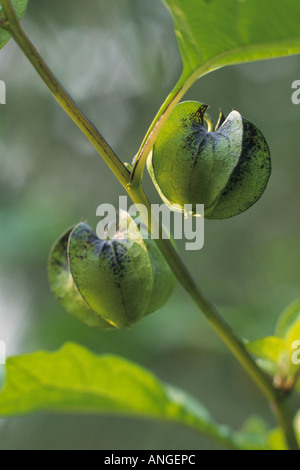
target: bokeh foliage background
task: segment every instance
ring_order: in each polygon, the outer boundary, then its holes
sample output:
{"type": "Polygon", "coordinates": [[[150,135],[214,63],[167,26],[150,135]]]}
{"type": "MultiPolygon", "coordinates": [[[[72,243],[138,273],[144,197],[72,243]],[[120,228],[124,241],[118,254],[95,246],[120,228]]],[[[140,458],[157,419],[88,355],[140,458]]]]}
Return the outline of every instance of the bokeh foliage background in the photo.
{"type": "MultiPolygon", "coordinates": [[[[43,349],[55,350],[67,341],[75,341],[98,353],[117,353],[152,370],[163,380],[185,389],[205,404],[217,420],[239,428],[250,414],[259,413],[273,426],[273,419],[263,398],[211,329],[187,295],[178,286],[166,306],[134,327],[132,331],[102,332],[91,330],[66,314],[52,296],[47,279],[47,259],[52,242],[68,227],[83,217],[95,228],[97,221],[95,214],[98,205],[107,202],[118,205],[118,197],[126,193],[76,127],[58,106],[12,39],[0,54],[0,78],[7,84],[7,104],[0,107],[0,336],[6,343],[8,355],[43,349]]],[[[226,114],[235,109],[261,129],[271,148],[273,169],[271,179],[263,198],[251,209],[238,217],[222,221],[207,221],[205,225],[205,247],[199,252],[185,252],[183,243],[177,243],[183,258],[204,291],[241,337],[251,339],[273,333],[276,318],[287,304],[299,297],[300,249],[299,190],[299,127],[300,107],[291,103],[291,83],[300,77],[300,57],[291,57],[221,69],[204,77],[194,85],[185,97],[211,104],[211,114],[216,118],[220,106],[226,114]]],[[[51,1],[31,0],[23,24],[49,65],[80,106],[94,122],[123,161],[131,161],[155,113],[179,76],[181,65],[170,15],[159,0],[94,0],[83,7],[79,0],[51,1]]],[[[115,417],[66,416],[41,414],[32,416],[0,421],[0,449],[176,449],[215,448],[214,444],[187,431],[169,425],[115,417]]],[[[145,188],[154,201],[160,201],[146,175],[145,188]]]]}

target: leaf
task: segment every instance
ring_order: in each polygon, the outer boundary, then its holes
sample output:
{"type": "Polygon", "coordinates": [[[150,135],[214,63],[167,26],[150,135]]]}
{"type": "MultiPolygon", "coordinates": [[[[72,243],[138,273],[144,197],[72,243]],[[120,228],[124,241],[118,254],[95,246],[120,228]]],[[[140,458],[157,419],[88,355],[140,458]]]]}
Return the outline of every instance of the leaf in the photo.
{"type": "Polygon", "coordinates": [[[0,364],[0,391],[2,390],[5,380],[5,367],[1,362],[0,364]]]}
{"type": "Polygon", "coordinates": [[[17,357],[8,358],[6,368],[6,382],[3,390],[0,394],[0,417],[15,416],[40,411],[119,414],[155,419],[172,422],[183,425],[204,433],[233,447],[233,434],[227,427],[217,425],[203,406],[183,392],[162,383],[150,372],[122,358],[108,355],[102,356],[95,355],[79,345],[67,343],[63,348],[53,353],[40,351],[35,353],[17,357]]]}
{"type": "Polygon", "coordinates": [[[278,369],[277,364],[267,359],[257,358],[256,361],[257,365],[267,374],[272,377],[276,376],[278,372],[278,369]]]}
{"type": "Polygon", "coordinates": [[[281,337],[283,338],[294,322],[300,320],[300,301],[299,299],[288,305],[288,306],[283,312],[280,316],[277,322],[276,329],[276,335],[281,337]]]}
{"type": "Polygon", "coordinates": [[[264,450],[268,450],[268,430],[267,425],[263,419],[259,416],[254,415],[249,417],[242,427],[240,431],[236,433],[235,438],[240,444],[241,448],[249,450],[257,450],[259,449],[264,450]]]}
{"type": "Polygon", "coordinates": [[[184,66],[183,76],[188,77],[194,74],[199,76],[221,66],[300,53],[300,30],[299,26],[300,8],[300,2],[296,0],[238,0],[163,0],[171,12],[174,22],[175,31],[184,66]]]}
{"type": "Polygon", "coordinates": [[[277,380],[282,379],[283,383],[290,377],[291,377],[297,372],[298,368],[292,363],[292,355],[295,351],[291,347],[286,340],[275,336],[272,336],[245,343],[248,351],[257,356],[257,364],[268,374],[274,377],[277,376],[277,380]]]}
{"type": "Polygon", "coordinates": [[[290,357],[286,342],[281,338],[273,336],[262,338],[249,342],[245,342],[245,345],[248,351],[257,357],[256,361],[259,367],[268,374],[274,377],[276,376],[285,377],[288,375],[292,364],[290,360],[290,357]]]}
{"type": "MultiPolygon", "coordinates": [[[[251,450],[288,450],[285,437],[282,429],[277,427],[270,430],[268,430],[265,422],[258,416],[250,416],[239,432],[235,433],[235,440],[242,449],[251,450]]],[[[298,410],[293,421],[293,423],[297,440],[300,446],[300,432],[299,421],[300,415],[298,410]]]]}
{"type": "Polygon", "coordinates": [[[298,375],[299,369],[299,362],[300,340],[300,300],[298,299],[289,305],[283,312],[280,316],[277,322],[276,328],[276,332],[278,336],[282,337],[286,345],[286,353],[291,375],[298,375]]]}
{"type": "Polygon", "coordinates": [[[284,338],[287,346],[289,362],[291,370],[291,374],[297,376],[300,369],[300,318],[297,322],[296,320],[292,325],[287,331],[284,338]]]}
{"type": "MultiPolygon", "coordinates": [[[[287,446],[285,437],[282,429],[280,428],[277,428],[270,430],[267,435],[268,437],[268,446],[270,450],[288,450],[288,446],[287,446]]],[[[298,410],[295,415],[293,421],[293,425],[295,432],[296,438],[298,442],[298,443],[300,447],[300,411],[298,410]]]]}
{"type": "Polygon", "coordinates": [[[275,429],[270,431],[268,435],[268,445],[270,450],[288,450],[288,449],[284,435],[282,429],[278,428],[275,429]]]}
{"type": "MultiPolygon", "coordinates": [[[[298,377],[300,368],[300,300],[296,300],[285,309],[278,319],[275,331],[276,336],[272,336],[244,343],[250,352],[259,358],[257,361],[261,368],[271,375],[280,377],[288,383],[292,378],[298,377]]],[[[297,389],[300,389],[299,384],[297,384],[297,389]]],[[[293,385],[294,378],[290,383],[293,385]]]]}
{"type": "Polygon", "coordinates": [[[284,340],[280,338],[272,336],[267,337],[248,342],[245,344],[247,348],[250,352],[258,357],[272,361],[273,363],[277,365],[281,358],[284,353],[285,355],[286,348],[286,344],[284,340]]]}
{"type": "Polygon", "coordinates": [[[230,448],[241,449],[268,449],[268,432],[265,424],[256,418],[250,418],[240,431],[234,432],[229,427],[216,423],[204,406],[186,393],[159,380],[155,375],[143,368],[123,358],[111,355],[97,355],[74,343],[68,343],[56,352],[39,351],[21,356],[8,358],[6,365],[6,382],[0,394],[0,417],[3,418],[37,412],[47,412],[97,414],[116,414],[169,422],[187,427],[203,434],[230,448]]]}
{"type": "Polygon", "coordinates": [[[268,430],[266,422],[259,416],[257,415],[251,415],[246,421],[243,425],[242,430],[242,431],[256,436],[260,435],[264,435],[267,431],[268,430]]]}
{"type": "Polygon", "coordinates": [[[295,349],[300,347],[300,344],[293,344],[296,342],[300,343],[300,319],[294,323],[287,331],[284,338],[288,348],[293,348],[295,349]]]}
{"type": "MultiPolygon", "coordinates": [[[[17,14],[20,20],[24,15],[28,4],[28,0],[12,0],[12,2],[15,8],[17,14]]],[[[10,38],[11,36],[10,32],[0,27],[0,49],[4,47],[10,38]]],[[[4,20],[5,18],[4,14],[2,10],[2,6],[0,4],[0,19],[4,20]]]]}

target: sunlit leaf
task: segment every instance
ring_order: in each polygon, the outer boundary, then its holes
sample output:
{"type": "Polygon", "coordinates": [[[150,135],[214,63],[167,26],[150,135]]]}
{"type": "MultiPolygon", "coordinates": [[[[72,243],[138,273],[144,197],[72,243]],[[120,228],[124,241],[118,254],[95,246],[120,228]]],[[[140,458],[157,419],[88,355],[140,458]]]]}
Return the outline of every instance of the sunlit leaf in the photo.
{"type": "Polygon", "coordinates": [[[195,71],[199,75],[224,65],[277,57],[300,52],[300,30],[299,26],[300,8],[300,2],[293,0],[225,0],[163,0],[170,10],[173,17],[175,30],[184,66],[184,76],[191,76],[195,71]]]}
{"type": "Polygon", "coordinates": [[[300,300],[296,300],[296,301],[290,304],[283,312],[280,316],[277,322],[276,329],[276,335],[281,337],[283,338],[287,333],[287,332],[295,322],[300,321],[300,300]]]}
{"type": "Polygon", "coordinates": [[[117,414],[154,419],[176,423],[188,427],[205,434],[231,447],[235,447],[234,434],[228,427],[217,425],[206,409],[198,402],[183,392],[161,382],[150,372],[120,357],[107,355],[97,356],[79,345],[67,343],[63,348],[53,353],[41,351],[17,357],[8,358],[6,368],[6,381],[0,396],[0,417],[15,416],[40,411],[66,412],[100,414],[117,414]]]}
{"type": "Polygon", "coordinates": [[[258,449],[267,450],[268,446],[268,428],[266,423],[261,417],[257,416],[250,416],[244,424],[241,429],[236,435],[236,440],[238,440],[240,444],[241,448],[249,450],[256,450],[258,449]]]}
{"type": "MultiPolygon", "coordinates": [[[[250,416],[240,430],[235,436],[236,442],[238,442],[241,448],[248,450],[287,450],[288,448],[284,434],[281,428],[277,427],[269,430],[265,421],[259,416],[250,416]]],[[[299,420],[299,413],[298,411],[293,421],[296,437],[300,445],[299,420]]]]}
{"type": "Polygon", "coordinates": [[[269,432],[268,439],[268,445],[270,450],[287,450],[287,445],[282,430],[278,428],[275,429],[269,432]]]}
{"type": "Polygon", "coordinates": [[[269,360],[276,364],[277,364],[286,350],[286,345],[283,339],[273,336],[267,337],[248,342],[246,344],[247,349],[253,354],[260,358],[269,360]]]}
{"type": "Polygon", "coordinates": [[[98,356],[79,345],[67,343],[59,350],[53,353],[41,351],[21,356],[8,358],[6,365],[6,380],[0,395],[0,418],[43,411],[94,414],[116,414],[169,422],[192,429],[217,441],[225,447],[240,449],[268,449],[268,435],[267,428],[261,420],[252,419],[238,432],[232,431],[229,427],[217,424],[203,405],[186,393],[159,380],[154,374],[139,366],[118,356],[106,355],[98,356]]]}

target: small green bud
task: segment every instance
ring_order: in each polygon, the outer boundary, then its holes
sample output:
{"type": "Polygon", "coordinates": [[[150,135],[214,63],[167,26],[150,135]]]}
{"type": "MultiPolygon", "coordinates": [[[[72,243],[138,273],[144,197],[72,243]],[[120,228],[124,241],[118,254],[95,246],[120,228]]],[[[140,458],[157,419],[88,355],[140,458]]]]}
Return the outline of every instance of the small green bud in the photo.
{"type": "Polygon", "coordinates": [[[241,117],[240,113],[232,111],[225,120],[222,112],[214,130],[207,130],[204,125],[205,115],[208,106],[194,101],[187,101],[177,105],[159,135],[147,162],[148,171],[162,199],[172,210],[184,212],[184,205],[192,205],[192,212],[196,215],[196,204],[204,204],[205,217],[211,219],[222,219],[234,216],[246,210],[260,198],[266,187],[270,174],[271,168],[269,148],[261,132],[252,124],[241,117]]]}
{"type": "Polygon", "coordinates": [[[75,316],[88,325],[103,328],[115,327],[117,328],[130,327],[144,316],[160,308],[167,300],[175,284],[175,277],[161,254],[154,241],[150,239],[144,239],[133,220],[126,212],[121,212],[119,228],[114,239],[100,240],[90,227],[84,222],[78,224],[59,239],[52,251],[50,259],[49,277],[53,292],[69,313],[75,316]]]}

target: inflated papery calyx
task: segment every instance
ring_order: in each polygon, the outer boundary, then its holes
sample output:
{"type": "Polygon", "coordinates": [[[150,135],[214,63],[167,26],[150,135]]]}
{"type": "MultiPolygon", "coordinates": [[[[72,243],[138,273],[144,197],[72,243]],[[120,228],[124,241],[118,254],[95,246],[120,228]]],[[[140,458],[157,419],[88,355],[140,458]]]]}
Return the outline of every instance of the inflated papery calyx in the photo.
{"type": "Polygon", "coordinates": [[[55,244],[50,255],[49,272],[50,284],[55,295],[68,312],[89,326],[97,327],[101,329],[130,327],[146,315],[160,308],[165,303],[174,287],[176,279],[154,241],[150,239],[145,239],[146,229],[142,234],[131,217],[124,211],[120,215],[120,222],[114,238],[105,240],[99,239],[87,223],[81,222],[64,234],[55,244]]]}
{"type": "Polygon", "coordinates": [[[197,210],[196,204],[204,204],[205,217],[209,219],[225,219],[236,215],[246,210],[256,202],[264,192],[270,175],[271,167],[269,148],[263,135],[253,124],[243,118],[238,111],[232,111],[225,120],[222,112],[214,130],[208,130],[204,123],[207,105],[194,101],[187,101],[177,105],[159,134],[147,162],[148,171],[162,199],[172,210],[186,212],[184,205],[192,206],[192,214],[196,216],[197,210]]]}

